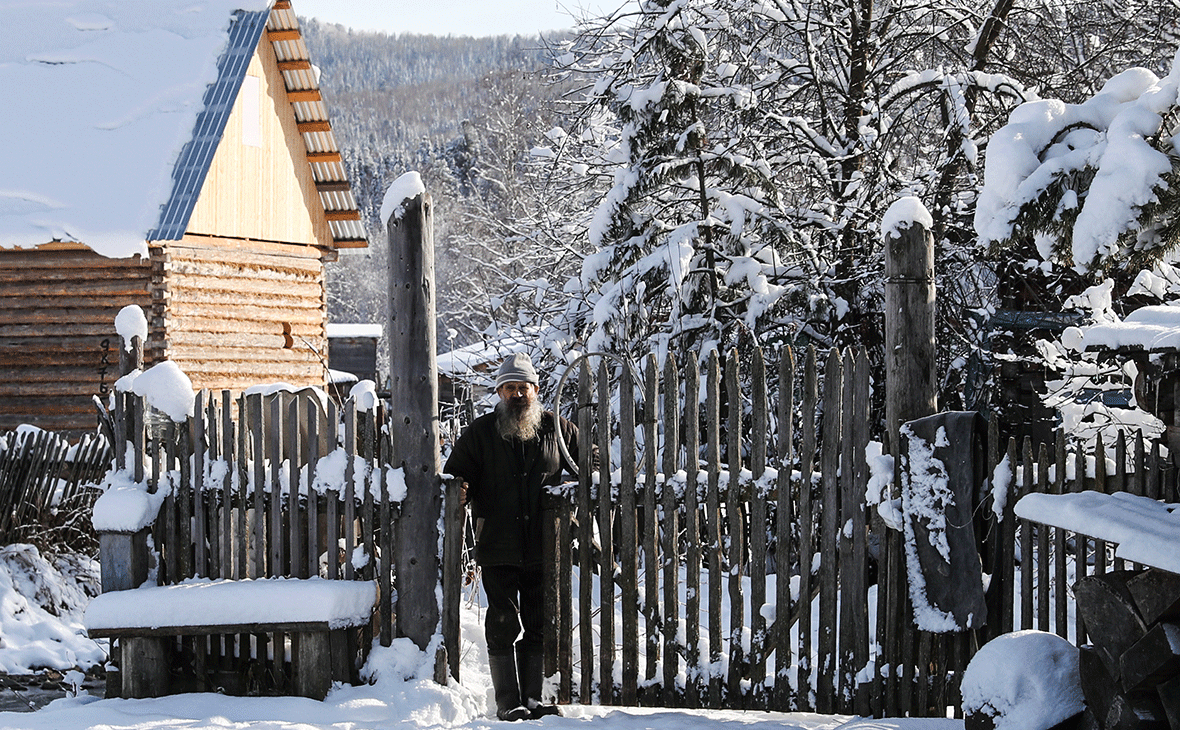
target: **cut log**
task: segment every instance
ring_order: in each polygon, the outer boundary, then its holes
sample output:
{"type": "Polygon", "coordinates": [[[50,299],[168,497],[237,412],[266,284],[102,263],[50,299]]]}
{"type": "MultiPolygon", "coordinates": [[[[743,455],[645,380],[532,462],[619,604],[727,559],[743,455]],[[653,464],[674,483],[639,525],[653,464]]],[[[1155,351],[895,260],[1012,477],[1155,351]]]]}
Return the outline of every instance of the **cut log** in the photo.
{"type": "Polygon", "coordinates": [[[1117,690],[1115,682],[1101,657],[1092,645],[1079,647],[1079,676],[1085,702],[1088,709],[1096,719],[1106,717],[1112,705],[1117,690]]]}
{"type": "Polygon", "coordinates": [[[1134,695],[1122,694],[1116,696],[1103,724],[1104,730],[1169,730],[1163,707],[1153,694],[1138,694],[1134,695]]]}
{"type": "Polygon", "coordinates": [[[1118,681],[1120,668],[1119,661],[1122,655],[1147,633],[1147,626],[1139,614],[1126,584],[1135,573],[1130,571],[1114,571],[1104,574],[1084,577],[1074,586],[1077,609],[1094,644],[1111,675],[1118,681]]]}
{"type": "Polygon", "coordinates": [[[1149,625],[1155,622],[1180,619],[1180,575],[1169,571],[1151,568],[1129,579],[1126,585],[1143,619],[1149,625]]]}
{"type": "Polygon", "coordinates": [[[1124,692],[1132,693],[1154,689],[1156,685],[1180,673],[1180,625],[1169,623],[1160,623],[1151,628],[1144,637],[1137,642],[1120,657],[1120,684],[1124,692]]]}
{"type": "Polygon", "coordinates": [[[1156,691],[1164,710],[1170,730],[1180,730],[1180,676],[1176,676],[1157,686],[1156,691]]]}

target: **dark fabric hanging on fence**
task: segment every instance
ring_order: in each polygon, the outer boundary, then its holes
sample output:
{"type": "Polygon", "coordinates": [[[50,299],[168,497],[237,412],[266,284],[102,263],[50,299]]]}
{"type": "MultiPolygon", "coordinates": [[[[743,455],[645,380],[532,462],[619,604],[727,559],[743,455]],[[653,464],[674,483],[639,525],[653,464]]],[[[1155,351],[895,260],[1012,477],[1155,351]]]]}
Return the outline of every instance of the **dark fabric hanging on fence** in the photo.
{"type": "Polygon", "coordinates": [[[973,515],[981,500],[981,488],[986,478],[985,438],[987,424],[977,412],[945,412],[908,422],[901,428],[902,502],[906,533],[910,592],[918,628],[939,633],[978,628],[987,623],[987,612],[982,579],[982,565],[973,523],[973,515]],[[934,611],[924,611],[925,604],[934,611]]]}

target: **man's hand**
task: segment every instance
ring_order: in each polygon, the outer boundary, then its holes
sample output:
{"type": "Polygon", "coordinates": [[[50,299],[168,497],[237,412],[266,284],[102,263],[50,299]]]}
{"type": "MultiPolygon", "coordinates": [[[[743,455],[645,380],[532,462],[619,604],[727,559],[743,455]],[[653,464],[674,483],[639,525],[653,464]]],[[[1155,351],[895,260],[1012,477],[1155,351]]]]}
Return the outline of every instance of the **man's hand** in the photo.
{"type": "Polygon", "coordinates": [[[468,502],[467,494],[468,488],[468,484],[464,481],[461,485],[459,493],[459,502],[460,506],[466,506],[468,502]]]}

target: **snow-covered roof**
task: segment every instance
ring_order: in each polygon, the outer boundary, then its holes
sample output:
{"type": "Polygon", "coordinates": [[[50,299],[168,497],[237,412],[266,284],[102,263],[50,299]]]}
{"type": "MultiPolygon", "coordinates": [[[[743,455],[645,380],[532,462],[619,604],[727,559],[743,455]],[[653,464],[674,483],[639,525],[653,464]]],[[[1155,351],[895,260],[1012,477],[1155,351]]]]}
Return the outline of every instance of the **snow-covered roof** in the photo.
{"type": "Polygon", "coordinates": [[[1180,351],[1180,307],[1160,305],[1142,307],[1130,313],[1120,322],[1101,323],[1078,328],[1068,328],[1063,335],[1063,343],[1072,350],[1079,351],[1090,349],[1134,349],[1151,351],[1172,350],[1180,351]]]}
{"type": "Polygon", "coordinates": [[[484,369],[488,366],[498,367],[505,358],[517,352],[526,352],[530,344],[522,338],[518,340],[514,335],[486,343],[482,342],[455,349],[440,352],[437,357],[437,368],[439,373],[451,377],[460,377],[474,374],[479,369],[484,369]]]}
{"type": "Polygon", "coordinates": [[[301,128],[335,241],[343,246],[365,237],[306,55],[288,0],[251,0],[66,0],[50,4],[0,0],[0,84],[13,102],[0,119],[0,132],[10,145],[0,172],[0,247],[31,247],[57,240],[81,242],[111,258],[146,253],[146,240],[177,240],[183,233],[255,48],[268,25],[288,90],[305,95],[291,98],[301,128]]]}
{"type": "Polygon", "coordinates": [[[326,334],[328,338],[362,338],[366,337],[375,338],[380,338],[383,333],[383,326],[379,324],[351,323],[328,323],[326,326],[326,334]]]}

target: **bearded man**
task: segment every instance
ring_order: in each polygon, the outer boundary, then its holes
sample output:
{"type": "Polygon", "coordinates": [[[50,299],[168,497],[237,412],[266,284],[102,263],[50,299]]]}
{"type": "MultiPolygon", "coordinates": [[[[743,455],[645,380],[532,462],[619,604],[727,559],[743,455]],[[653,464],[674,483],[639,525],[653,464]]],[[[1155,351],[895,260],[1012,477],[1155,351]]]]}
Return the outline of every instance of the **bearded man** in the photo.
{"type": "MultiPolygon", "coordinates": [[[[547,617],[543,614],[541,494],[545,486],[559,484],[563,469],[573,472],[558,448],[554,413],[542,410],[538,397],[538,376],[528,355],[519,353],[508,358],[499,369],[495,387],[500,400],[493,411],[476,419],[458,439],[443,471],[464,481],[463,492],[475,522],[475,558],[481,569],[482,581],[488,604],[484,627],[497,713],[501,720],[533,719],[559,713],[557,706],[541,704],[543,629],[547,617]]],[[[578,458],[577,429],[569,421],[561,419],[561,435],[575,464],[578,458]]]]}

